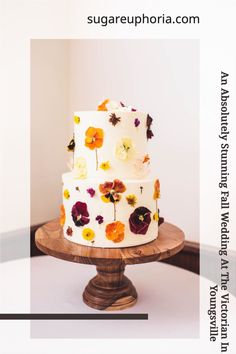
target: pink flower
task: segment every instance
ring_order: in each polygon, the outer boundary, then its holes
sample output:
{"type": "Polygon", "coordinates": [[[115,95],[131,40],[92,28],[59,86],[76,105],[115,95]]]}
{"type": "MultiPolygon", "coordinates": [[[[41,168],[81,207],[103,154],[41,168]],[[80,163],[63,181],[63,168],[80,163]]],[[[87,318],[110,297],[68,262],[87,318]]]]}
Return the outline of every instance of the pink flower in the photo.
{"type": "Polygon", "coordinates": [[[91,198],[94,197],[95,193],[95,190],[93,188],[89,188],[88,190],[87,188],[87,191],[90,195],[91,198]]]}

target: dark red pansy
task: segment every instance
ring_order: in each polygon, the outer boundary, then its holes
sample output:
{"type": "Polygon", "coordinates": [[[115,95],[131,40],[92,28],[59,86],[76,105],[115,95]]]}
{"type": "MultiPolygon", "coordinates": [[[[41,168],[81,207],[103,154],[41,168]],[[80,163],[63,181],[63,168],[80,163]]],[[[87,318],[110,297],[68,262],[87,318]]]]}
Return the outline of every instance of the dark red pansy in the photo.
{"type": "Polygon", "coordinates": [[[137,118],[135,118],[134,123],[135,127],[138,127],[140,124],[140,120],[137,118]]]}
{"type": "Polygon", "coordinates": [[[151,221],[151,215],[150,217],[151,211],[145,207],[139,207],[134,210],[134,212],[130,215],[129,222],[130,229],[133,233],[138,234],[146,234],[147,231],[149,227],[149,225],[151,221]]]}
{"type": "Polygon", "coordinates": [[[71,213],[73,220],[76,226],[81,227],[79,226],[83,226],[89,223],[90,219],[89,218],[89,214],[87,208],[87,204],[79,201],[73,205],[71,213]]]}
{"type": "Polygon", "coordinates": [[[99,222],[98,223],[98,224],[102,224],[104,220],[103,216],[100,215],[96,215],[98,216],[94,219],[99,222]]]}
{"type": "Polygon", "coordinates": [[[152,121],[153,123],[153,119],[148,113],[146,123],[147,129],[146,133],[147,139],[151,139],[154,135],[151,129],[152,121]]]}

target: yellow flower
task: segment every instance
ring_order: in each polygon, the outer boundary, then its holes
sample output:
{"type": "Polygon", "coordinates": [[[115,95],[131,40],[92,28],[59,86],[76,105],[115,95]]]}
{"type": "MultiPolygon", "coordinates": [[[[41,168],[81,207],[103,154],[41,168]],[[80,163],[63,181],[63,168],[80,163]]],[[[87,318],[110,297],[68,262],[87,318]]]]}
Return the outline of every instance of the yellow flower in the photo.
{"type": "Polygon", "coordinates": [[[80,122],[80,117],[75,115],[74,118],[74,122],[75,124],[79,124],[80,122]]]}
{"type": "Polygon", "coordinates": [[[158,222],[159,221],[159,217],[158,212],[155,212],[153,215],[153,220],[158,222]]]}
{"type": "Polygon", "coordinates": [[[84,239],[88,241],[92,241],[95,237],[95,232],[90,228],[84,228],[82,232],[82,235],[84,239]]]}
{"type": "Polygon", "coordinates": [[[86,160],[82,157],[77,157],[74,163],[74,168],[73,173],[74,171],[74,177],[77,179],[86,179],[87,177],[87,165],[86,160]]]}
{"type": "Polygon", "coordinates": [[[110,169],[111,168],[110,163],[109,161],[105,161],[107,162],[103,162],[100,164],[100,168],[104,170],[105,171],[110,169]]]}
{"type": "Polygon", "coordinates": [[[117,158],[121,160],[127,160],[133,147],[133,143],[131,139],[127,137],[123,138],[119,141],[118,141],[116,145],[115,154],[116,158],[117,158]]]}
{"type": "Polygon", "coordinates": [[[70,194],[68,190],[69,189],[65,189],[63,193],[65,199],[69,199],[70,198],[70,194]]]}
{"type": "Polygon", "coordinates": [[[109,201],[111,200],[104,195],[102,195],[101,198],[103,202],[107,203],[111,202],[109,201]]]}
{"type": "Polygon", "coordinates": [[[133,194],[128,195],[126,197],[126,201],[127,199],[128,204],[134,207],[137,202],[137,197],[133,194]]]}

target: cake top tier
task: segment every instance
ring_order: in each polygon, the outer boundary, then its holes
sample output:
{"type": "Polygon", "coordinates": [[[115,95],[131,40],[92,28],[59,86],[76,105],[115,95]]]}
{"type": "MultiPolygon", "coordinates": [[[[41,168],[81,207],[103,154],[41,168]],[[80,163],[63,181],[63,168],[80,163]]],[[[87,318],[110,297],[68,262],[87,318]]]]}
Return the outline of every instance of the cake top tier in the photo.
{"type": "Polygon", "coordinates": [[[103,178],[121,178],[138,179],[147,177],[150,170],[150,158],[148,152],[148,140],[152,138],[153,134],[151,129],[152,119],[149,114],[139,111],[135,109],[113,101],[106,100],[98,106],[98,111],[79,111],[74,113],[74,136],[67,149],[72,152],[72,167],[75,178],[81,179],[102,177],[103,178]]]}

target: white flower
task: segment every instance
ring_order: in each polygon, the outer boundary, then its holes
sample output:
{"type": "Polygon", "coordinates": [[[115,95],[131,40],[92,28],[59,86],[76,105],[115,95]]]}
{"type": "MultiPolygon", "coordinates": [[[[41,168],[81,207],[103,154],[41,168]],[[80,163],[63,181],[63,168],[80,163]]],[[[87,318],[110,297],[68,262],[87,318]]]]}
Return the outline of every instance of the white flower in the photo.
{"type": "Polygon", "coordinates": [[[86,161],[83,157],[79,157],[75,159],[73,172],[74,174],[74,178],[79,179],[83,179],[87,178],[87,165],[86,161]]]}
{"type": "Polygon", "coordinates": [[[109,100],[109,101],[106,105],[107,110],[110,111],[117,110],[121,110],[122,107],[120,103],[112,100],[109,100]]]}
{"type": "Polygon", "coordinates": [[[133,143],[131,139],[127,137],[126,137],[124,138],[123,138],[119,141],[118,141],[116,145],[115,154],[116,158],[120,159],[121,160],[127,160],[131,155],[133,151],[133,143]]]}
{"type": "Polygon", "coordinates": [[[150,162],[148,161],[146,162],[145,163],[143,158],[139,158],[135,160],[134,166],[136,175],[140,178],[141,177],[145,177],[150,171],[150,162]]]}

